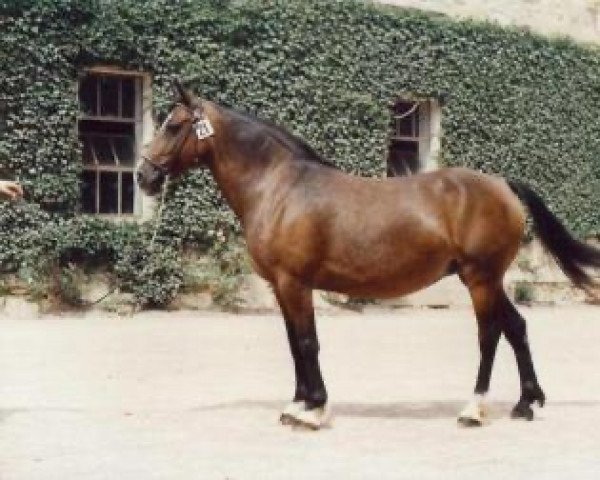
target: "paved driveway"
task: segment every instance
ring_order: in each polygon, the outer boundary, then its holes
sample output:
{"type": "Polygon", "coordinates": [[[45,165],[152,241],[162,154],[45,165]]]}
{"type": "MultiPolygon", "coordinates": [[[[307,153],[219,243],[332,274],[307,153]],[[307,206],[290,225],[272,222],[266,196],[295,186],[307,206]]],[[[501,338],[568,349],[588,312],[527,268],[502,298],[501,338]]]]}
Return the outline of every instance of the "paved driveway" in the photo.
{"type": "Polygon", "coordinates": [[[510,348],[502,342],[492,382],[491,424],[479,429],[458,428],[454,419],[473,387],[478,357],[474,319],[470,310],[372,310],[362,314],[321,314],[319,320],[323,370],[336,415],[333,428],[317,432],[294,431],[278,424],[278,414],[292,392],[292,370],[282,323],[278,316],[153,312],[120,318],[102,314],[32,318],[17,311],[0,313],[0,476],[1,480],[158,479],[412,479],[551,478],[596,479],[600,473],[600,311],[599,307],[522,308],[528,320],[534,359],[549,402],[532,423],[511,421],[507,416],[519,393],[516,369],[510,348]]]}

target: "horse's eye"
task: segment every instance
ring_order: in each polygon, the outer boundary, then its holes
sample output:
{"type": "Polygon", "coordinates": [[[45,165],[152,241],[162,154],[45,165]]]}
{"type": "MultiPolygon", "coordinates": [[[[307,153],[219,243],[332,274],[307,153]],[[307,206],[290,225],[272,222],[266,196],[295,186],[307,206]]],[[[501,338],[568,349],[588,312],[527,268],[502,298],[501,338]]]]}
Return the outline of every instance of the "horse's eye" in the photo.
{"type": "Polygon", "coordinates": [[[167,124],[165,127],[167,131],[172,132],[170,133],[175,133],[179,130],[180,126],[179,124],[167,124]]]}

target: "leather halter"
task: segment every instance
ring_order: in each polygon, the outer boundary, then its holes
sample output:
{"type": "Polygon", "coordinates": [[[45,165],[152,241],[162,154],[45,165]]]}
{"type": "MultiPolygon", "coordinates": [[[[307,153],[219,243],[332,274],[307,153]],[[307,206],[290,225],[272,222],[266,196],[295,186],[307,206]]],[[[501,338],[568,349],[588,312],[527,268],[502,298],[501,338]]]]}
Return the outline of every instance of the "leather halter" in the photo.
{"type": "Polygon", "coordinates": [[[191,116],[183,121],[170,150],[166,153],[160,155],[158,159],[154,159],[142,154],[142,159],[148,162],[163,173],[168,175],[171,162],[180,155],[187,140],[191,132],[195,127],[198,140],[205,139],[214,134],[212,126],[208,120],[199,109],[193,109],[181,103],[175,105],[185,108],[191,116]]]}

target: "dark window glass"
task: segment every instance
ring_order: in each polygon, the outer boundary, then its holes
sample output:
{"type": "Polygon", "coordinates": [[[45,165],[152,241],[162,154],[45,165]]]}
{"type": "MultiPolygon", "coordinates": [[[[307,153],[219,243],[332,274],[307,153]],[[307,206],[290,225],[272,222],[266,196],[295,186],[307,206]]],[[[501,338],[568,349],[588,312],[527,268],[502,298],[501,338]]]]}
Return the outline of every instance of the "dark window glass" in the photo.
{"type": "Polygon", "coordinates": [[[101,115],[104,116],[118,116],[119,112],[118,103],[119,105],[119,79],[114,77],[99,77],[100,85],[101,115]]]}
{"type": "Polygon", "coordinates": [[[115,163],[112,147],[112,140],[106,137],[97,136],[93,140],[93,145],[96,155],[99,164],[106,165],[114,165],[115,163]]]}
{"type": "Polygon", "coordinates": [[[6,101],[2,99],[0,99],[0,133],[2,133],[7,130],[7,122],[8,110],[8,106],[6,101]]]}
{"type": "Polygon", "coordinates": [[[82,211],[85,213],[96,213],[96,205],[95,201],[96,197],[96,172],[92,171],[84,171],[82,174],[82,195],[81,199],[82,203],[82,211]]]}
{"type": "Polygon", "coordinates": [[[392,113],[394,117],[394,134],[397,136],[414,137],[418,137],[419,133],[419,108],[414,109],[414,103],[399,101],[392,109],[392,113]]]}
{"type": "Polygon", "coordinates": [[[91,138],[87,137],[82,137],[83,146],[82,159],[84,164],[93,164],[95,163],[92,151],[92,142],[91,138]]]}
{"type": "Polygon", "coordinates": [[[414,137],[418,137],[418,122],[416,121],[415,114],[412,114],[402,118],[396,119],[396,134],[399,136],[414,137]]]}
{"type": "Polygon", "coordinates": [[[111,134],[128,135],[134,137],[135,133],[135,126],[130,122],[113,121],[93,120],[80,120],[78,126],[80,133],[92,133],[97,134],[102,133],[111,134]]]}
{"type": "Polygon", "coordinates": [[[129,137],[115,137],[113,140],[117,157],[121,165],[134,166],[134,145],[133,138],[129,137]]]}
{"type": "Polygon", "coordinates": [[[97,115],[97,78],[92,76],[86,76],[81,80],[80,85],[79,92],[80,108],[83,113],[87,115],[97,115]]]}
{"type": "Polygon", "coordinates": [[[122,117],[133,118],[135,113],[135,79],[131,78],[123,78],[122,81],[122,117]]]}
{"type": "Polygon", "coordinates": [[[395,141],[390,145],[388,161],[388,176],[399,176],[417,172],[419,168],[418,143],[411,141],[395,141]]]}
{"type": "Polygon", "coordinates": [[[100,208],[99,213],[118,214],[118,172],[100,172],[100,208]]]}
{"type": "Polygon", "coordinates": [[[121,213],[126,214],[132,214],[134,211],[134,188],[133,173],[129,172],[122,172],[122,198],[121,213]]]}

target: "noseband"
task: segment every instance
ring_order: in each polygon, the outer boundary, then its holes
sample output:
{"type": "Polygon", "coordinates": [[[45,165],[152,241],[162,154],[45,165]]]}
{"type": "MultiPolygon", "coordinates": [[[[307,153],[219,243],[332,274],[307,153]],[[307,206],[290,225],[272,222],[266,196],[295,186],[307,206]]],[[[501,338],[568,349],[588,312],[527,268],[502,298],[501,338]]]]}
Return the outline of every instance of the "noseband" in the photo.
{"type": "Polygon", "coordinates": [[[172,148],[165,154],[161,154],[158,158],[168,158],[163,163],[158,159],[154,159],[142,154],[142,159],[150,163],[165,175],[169,173],[169,163],[180,155],[191,131],[195,128],[197,139],[202,140],[214,135],[214,130],[209,120],[198,109],[192,109],[185,105],[178,103],[177,105],[186,109],[190,114],[190,119],[184,120],[185,125],[181,128],[172,144],[172,148]]]}

